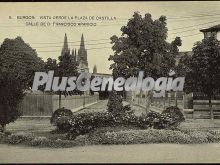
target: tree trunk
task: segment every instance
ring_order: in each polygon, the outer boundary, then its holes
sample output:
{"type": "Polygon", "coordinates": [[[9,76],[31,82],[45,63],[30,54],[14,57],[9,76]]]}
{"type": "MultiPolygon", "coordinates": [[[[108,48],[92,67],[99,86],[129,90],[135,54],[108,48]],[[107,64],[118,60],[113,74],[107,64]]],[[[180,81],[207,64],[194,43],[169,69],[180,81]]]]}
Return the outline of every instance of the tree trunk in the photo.
{"type": "Polygon", "coordinates": [[[211,118],[212,121],[214,119],[214,115],[211,101],[211,97],[209,97],[209,106],[211,118]]]}
{"type": "Polygon", "coordinates": [[[177,103],[177,90],[175,93],[175,106],[177,107],[178,106],[177,103]]]}
{"type": "Polygon", "coordinates": [[[59,92],[59,108],[61,108],[61,92],[59,92]]]}
{"type": "Polygon", "coordinates": [[[0,132],[4,133],[6,130],[6,125],[3,125],[2,123],[1,127],[0,132]]]}

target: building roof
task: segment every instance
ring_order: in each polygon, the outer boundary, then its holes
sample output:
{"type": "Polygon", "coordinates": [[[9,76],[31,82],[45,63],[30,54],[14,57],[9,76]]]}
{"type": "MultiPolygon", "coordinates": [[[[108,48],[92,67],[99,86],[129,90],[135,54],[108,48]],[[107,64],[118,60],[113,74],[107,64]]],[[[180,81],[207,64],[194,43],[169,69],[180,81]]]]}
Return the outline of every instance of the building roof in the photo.
{"type": "Polygon", "coordinates": [[[216,32],[220,31],[220,24],[218,25],[216,25],[208,28],[202,29],[201,28],[200,32],[211,32],[216,31],[216,32]]]}
{"type": "Polygon", "coordinates": [[[177,56],[177,59],[179,56],[179,58],[185,55],[187,55],[192,56],[193,54],[193,52],[191,51],[181,51],[183,52],[179,52],[177,56]]]}

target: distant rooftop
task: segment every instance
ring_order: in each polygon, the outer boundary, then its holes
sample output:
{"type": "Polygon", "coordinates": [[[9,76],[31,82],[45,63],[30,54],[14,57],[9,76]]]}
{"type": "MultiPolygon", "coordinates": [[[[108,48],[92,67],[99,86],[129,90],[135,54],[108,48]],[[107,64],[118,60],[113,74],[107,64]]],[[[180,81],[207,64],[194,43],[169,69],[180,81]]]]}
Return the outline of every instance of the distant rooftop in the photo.
{"type": "Polygon", "coordinates": [[[217,31],[215,32],[220,31],[220,24],[218,25],[216,25],[205,29],[201,29],[200,32],[211,32],[215,31],[217,31]]]}
{"type": "Polygon", "coordinates": [[[191,51],[181,51],[183,52],[179,52],[177,56],[178,57],[176,58],[181,57],[185,55],[187,55],[192,56],[193,52],[191,51]]]}

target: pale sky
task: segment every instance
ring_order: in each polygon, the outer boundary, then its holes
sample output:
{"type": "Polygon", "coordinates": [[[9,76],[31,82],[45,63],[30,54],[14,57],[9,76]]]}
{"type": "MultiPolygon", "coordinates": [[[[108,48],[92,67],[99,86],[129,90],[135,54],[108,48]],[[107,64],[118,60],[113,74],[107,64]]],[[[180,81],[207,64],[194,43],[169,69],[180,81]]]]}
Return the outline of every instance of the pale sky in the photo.
{"type": "Polygon", "coordinates": [[[150,13],[154,19],[156,19],[163,15],[167,16],[168,38],[169,43],[176,36],[180,36],[184,44],[180,47],[180,51],[190,51],[192,48],[194,43],[203,39],[203,34],[198,31],[202,28],[220,24],[220,2],[191,2],[187,1],[183,2],[176,2],[171,1],[167,2],[76,2],[72,3],[68,2],[58,3],[53,2],[47,3],[38,2],[32,3],[21,2],[13,3],[0,3],[0,42],[2,43],[5,38],[15,38],[20,35],[26,43],[29,43],[32,48],[36,49],[38,56],[43,58],[45,60],[50,57],[52,58],[56,58],[60,55],[63,44],[64,34],[67,33],[68,40],[70,49],[75,48],[79,49],[79,43],[82,32],[84,34],[85,44],[87,50],[89,67],[91,72],[94,65],[96,64],[99,73],[111,73],[109,66],[112,62],[108,61],[109,55],[113,54],[109,38],[113,35],[121,36],[121,31],[120,30],[121,26],[126,25],[128,19],[131,18],[135,11],[139,11],[142,16],[146,13],[150,13]],[[24,25],[27,22],[44,22],[44,21],[52,23],[55,22],[91,22],[96,23],[97,26],[78,27],[55,27],[51,25],[49,27],[29,26],[24,25]],[[94,18],[101,16],[116,17],[116,20],[109,21],[104,19],[103,21],[97,20],[89,21],[91,20],[57,20],[49,19],[51,20],[40,19],[40,16],[71,16],[76,17],[85,16],[89,17],[94,15],[94,18]],[[31,20],[25,19],[17,19],[17,16],[33,16],[36,18],[31,20]],[[8,19],[10,15],[12,19],[8,19]]]}

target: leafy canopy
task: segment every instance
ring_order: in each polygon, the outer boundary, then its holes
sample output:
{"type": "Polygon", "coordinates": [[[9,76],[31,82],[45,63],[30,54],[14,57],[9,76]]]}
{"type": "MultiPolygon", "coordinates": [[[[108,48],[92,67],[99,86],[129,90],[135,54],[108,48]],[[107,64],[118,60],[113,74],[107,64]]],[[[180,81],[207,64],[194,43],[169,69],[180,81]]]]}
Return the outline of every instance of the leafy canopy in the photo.
{"type": "Polygon", "coordinates": [[[137,12],[135,12],[132,18],[128,21],[127,25],[121,28],[122,34],[120,37],[115,36],[115,35],[111,37],[111,42],[113,45],[114,55],[109,56],[109,60],[114,62],[110,67],[113,71],[113,77],[116,78],[119,76],[128,77],[133,76],[137,76],[139,71],[144,71],[145,76],[150,76],[154,78],[165,76],[169,73],[170,69],[174,68],[175,64],[175,56],[178,51],[178,46],[181,46],[181,41],[178,36],[171,44],[166,41],[167,37],[166,17],[162,15],[159,19],[153,20],[150,14],[148,13],[143,17],[137,12]]]}

